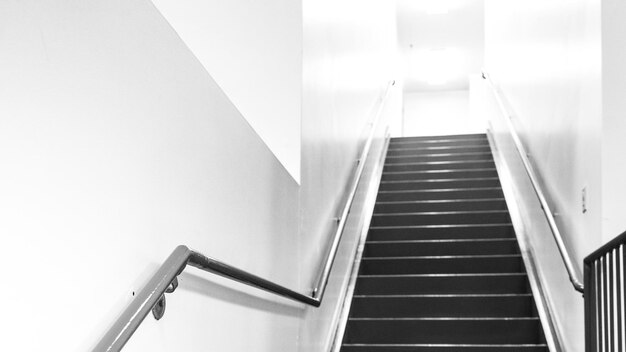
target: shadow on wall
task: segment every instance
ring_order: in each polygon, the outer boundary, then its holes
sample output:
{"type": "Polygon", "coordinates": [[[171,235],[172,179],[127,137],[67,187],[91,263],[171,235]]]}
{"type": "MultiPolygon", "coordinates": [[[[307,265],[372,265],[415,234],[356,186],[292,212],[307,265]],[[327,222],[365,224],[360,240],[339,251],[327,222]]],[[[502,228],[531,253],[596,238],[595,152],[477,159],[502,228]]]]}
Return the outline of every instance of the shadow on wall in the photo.
{"type": "Polygon", "coordinates": [[[232,288],[213,281],[209,279],[193,274],[184,271],[179,277],[181,285],[179,289],[190,291],[213,299],[243,307],[249,308],[258,311],[262,311],[283,316],[296,317],[300,317],[306,309],[303,304],[289,301],[280,297],[272,296],[272,299],[267,299],[254,294],[242,291],[241,284],[235,283],[238,287],[232,288]]]}

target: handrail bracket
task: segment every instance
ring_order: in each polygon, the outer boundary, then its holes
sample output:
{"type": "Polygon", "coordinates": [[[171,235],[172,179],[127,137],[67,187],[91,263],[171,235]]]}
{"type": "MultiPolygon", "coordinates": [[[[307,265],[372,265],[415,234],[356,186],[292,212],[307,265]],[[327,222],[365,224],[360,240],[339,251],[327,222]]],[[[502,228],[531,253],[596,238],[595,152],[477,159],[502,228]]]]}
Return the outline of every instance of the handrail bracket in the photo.
{"type": "Polygon", "coordinates": [[[165,293],[173,293],[177,289],[178,285],[178,278],[174,276],[174,278],[164,293],[160,297],[156,304],[153,306],[152,311],[153,316],[156,320],[160,320],[164,316],[166,307],[166,300],[165,293]]]}

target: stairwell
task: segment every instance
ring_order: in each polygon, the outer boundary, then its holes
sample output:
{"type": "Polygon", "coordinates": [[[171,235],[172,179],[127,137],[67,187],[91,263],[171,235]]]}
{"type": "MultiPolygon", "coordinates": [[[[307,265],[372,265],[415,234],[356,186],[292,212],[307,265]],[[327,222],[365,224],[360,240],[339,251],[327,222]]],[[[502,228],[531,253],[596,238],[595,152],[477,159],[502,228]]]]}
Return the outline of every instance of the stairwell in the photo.
{"type": "Polygon", "coordinates": [[[341,350],[345,352],[472,351],[548,351],[543,331],[498,177],[486,134],[449,136],[401,138],[391,139],[374,213],[361,264],[341,350]]]}

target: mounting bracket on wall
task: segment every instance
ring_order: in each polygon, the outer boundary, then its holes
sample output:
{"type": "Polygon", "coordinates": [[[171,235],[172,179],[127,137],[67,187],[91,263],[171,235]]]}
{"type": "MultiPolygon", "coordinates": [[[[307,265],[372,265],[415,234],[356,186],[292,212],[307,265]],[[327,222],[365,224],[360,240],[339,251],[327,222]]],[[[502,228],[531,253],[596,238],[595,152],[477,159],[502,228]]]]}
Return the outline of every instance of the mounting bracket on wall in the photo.
{"type": "MultiPolygon", "coordinates": [[[[153,307],[152,309],[152,313],[155,319],[159,320],[164,316],[166,307],[166,302],[165,293],[163,293],[157,302],[153,307]]],[[[176,289],[178,286],[178,282],[177,277],[175,277],[170,284],[170,286],[166,289],[166,293],[173,293],[176,289]]]]}

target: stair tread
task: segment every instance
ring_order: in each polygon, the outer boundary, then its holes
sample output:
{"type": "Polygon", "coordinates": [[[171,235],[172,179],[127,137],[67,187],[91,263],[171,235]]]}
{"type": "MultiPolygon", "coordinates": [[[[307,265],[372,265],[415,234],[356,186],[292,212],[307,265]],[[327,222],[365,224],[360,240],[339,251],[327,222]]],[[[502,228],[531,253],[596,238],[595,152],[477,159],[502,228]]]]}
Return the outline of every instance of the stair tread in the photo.
{"type": "Polygon", "coordinates": [[[361,346],[384,347],[427,347],[431,348],[446,347],[465,347],[488,348],[518,347],[547,347],[547,344],[486,344],[367,344],[349,343],[345,343],[341,346],[361,346]]]}
{"type": "Polygon", "coordinates": [[[476,273],[437,273],[415,274],[359,274],[358,277],[392,277],[396,278],[407,277],[478,277],[501,276],[526,276],[526,273],[520,272],[512,272],[490,273],[478,272],[476,273]]]}
{"type": "Polygon", "coordinates": [[[377,201],[376,204],[396,204],[405,203],[409,204],[414,203],[457,203],[466,203],[486,201],[504,201],[506,198],[476,198],[472,199],[442,199],[420,200],[416,200],[394,201],[377,201]]]}
{"type": "Polygon", "coordinates": [[[383,190],[379,191],[379,194],[384,193],[409,193],[430,192],[442,192],[463,191],[470,190],[474,191],[487,190],[502,190],[502,187],[466,187],[462,188],[445,188],[413,190],[383,190]]]}
{"type": "Polygon", "coordinates": [[[460,178],[438,179],[428,179],[406,180],[399,180],[385,181],[381,181],[381,184],[387,184],[408,183],[431,183],[442,182],[459,181],[463,181],[496,180],[500,180],[496,177],[477,177],[479,178],[473,177],[475,178],[460,178]]]}
{"type": "MultiPolygon", "coordinates": [[[[417,154],[420,156],[441,156],[462,155],[487,155],[492,156],[492,152],[483,151],[485,152],[469,152],[449,153],[442,153],[444,152],[439,153],[423,154],[417,154]]],[[[387,156],[387,159],[392,158],[400,158],[405,156],[387,156]]]]}
{"type": "Polygon", "coordinates": [[[523,346],[548,346],[545,344],[357,344],[354,343],[350,344],[342,344],[345,346],[391,346],[389,347],[398,346],[414,346],[437,347],[441,347],[460,346],[483,347],[501,347],[516,346],[514,347],[523,346]]]}
{"type": "Polygon", "coordinates": [[[353,298],[386,298],[390,299],[397,298],[409,298],[414,297],[414,298],[437,297],[455,297],[460,298],[483,297],[532,297],[532,294],[528,293],[511,293],[507,294],[414,294],[392,295],[354,295],[353,298]]]}
{"type": "Polygon", "coordinates": [[[445,239],[413,240],[400,240],[378,241],[366,241],[366,245],[369,244],[399,244],[422,243],[465,243],[488,242],[512,242],[516,243],[516,240],[513,238],[478,238],[474,239],[445,239]]]}
{"type": "Polygon", "coordinates": [[[349,318],[350,321],[491,321],[539,321],[539,317],[385,317],[381,318],[375,317],[368,317],[366,318],[349,318]]]}
{"type": "Polygon", "coordinates": [[[398,256],[376,257],[371,257],[363,258],[363,260],[393,260],[416,259],[443,259],[466,258],[521,258],[520,254],[491,254],[487,255],[448,255],[426,256],[398,256]]]}
{"type": "Polygon", "coordinates": [[[496,172],[495,164],[494,167],[484,168],[457,169],[451,169],[429,170],[402,171],[391,171],[383,172],[383,175],[394,174],[429,174],[434,175],[441,174],[462,173],[464,172],[475,173],[487,171],[491,171],[496,172]]]}
{"type": "Polygon", "coordinates": [[[410,225],[388,226],[373,226],[369,228],[374,229],[398,228],[446,228],[469,227],[491,227],[508,226],[512,226],[512,223],[497,223],[493,224],[485,223],[483,224],[449,224],[427,225],[410,225]]]}

